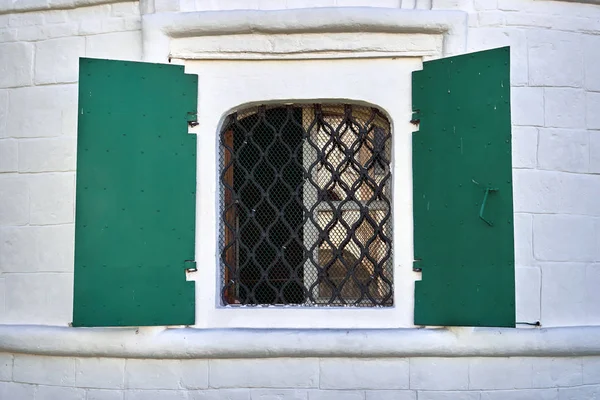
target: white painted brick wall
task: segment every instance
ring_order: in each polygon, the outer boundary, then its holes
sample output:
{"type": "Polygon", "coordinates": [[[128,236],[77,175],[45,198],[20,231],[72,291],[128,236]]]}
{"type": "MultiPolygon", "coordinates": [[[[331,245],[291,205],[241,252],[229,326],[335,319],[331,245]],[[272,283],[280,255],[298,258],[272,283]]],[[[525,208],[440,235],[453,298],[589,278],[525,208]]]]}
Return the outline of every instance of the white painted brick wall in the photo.
{"type": "MultiPolygon", "coordinates": [[[[600,176],[594,175],[564,173],[555,171],[527,170],[523,169],[513,171],[514,183],[514,207],[516,212],[548,214],[559,214],[552,217],[563,217],[568,219],[577,215],[600,216],[600,205],[595,201],[595,197],[599,195],[600,189],[600,176]],[[575,191],[580,196],[572,196],[575,191]]],[[[539,215],[540,218],[547,216],[539,215]]]]}
{"type": "Polygon", "coordinates": [[[539,147],[538,168],[546,170],[574,172],[588,172],[589,168],[589,133],[585,130],[563,129],[544,129],[539,129],[539,147]]]}
{"type": "Polygon", "coordinates": [[[314,388],[319,386],[319,360],[315,359],[297,360],[290,359],[270,360],[255,360],[238,359],[234,360],[215,360],[210,363],[209,370],[210,388],[236,388],[240,387],[257,388],[263,387],[270,388],[314,388]]]}
{"type": "Polygon", "coordinates": [[[585,109],[586,99],[586,94],[582,89],[562,88],[544,88],[544,114],[545,124],[547,127],[568,128],[586,128],[585,117],[587,116],[581,111],[585,109]]]}
{"type": "Polygon", "coordinates": [[[600,93],[589,93],[588,91],[586,98],[586,115],[585,115],[587,127],[589,129],[600,129],[600,93]]]}
{"type": "Polygon", "coordinates": [[[418,391],[418,400],[476,400],[480,400],[480,392],[468,392],[446,391],[418,391]]]}
{"type": "Polygon", "coordinates": [[[36,389],[35,394],[35,400],[80,400],[85,398],[85,391],[82,389],[70,387],[44,386],[39,385],[36,389]]]}
{"type": "Polygon", "coordinates": [[[532,360],[525,358],[476,358],[470,360],[469,369],[469,389],[521,389],[532,388],[532,360]]]}
{"type": "Polygon", "coordinates": [[[5,323],[12,324],[25,324],[31,321],[36,321],[41,324],[66,326],[72,319],[73,277],[73,273],[37,273],[33,274],[11,273],[5,275],[5,323]]]}
{"type": "Polygon", "coordinates": [[[534,86],[569,87],[581,88],[583,81],[583,53],[581,39],[581,35],[573,33],[561,32],[548,29],[542,30],[531,30],[527,32],[528,48],[529,85],[534,86]]]}
{"type": "Polygon", "coordinates": [[[600,65],[600,54],[596,51],[600,46],[600,36],[584,35],[583,37],[584,59],[584,73],[585,89],[592,91],[600,91],[600,71],[597,66],[600,65]]]}
{"type": "Polygon", "coordinates": [[[4,89],[0,89],[0,138],[3,138],[7,137],[6,127],[7,123],[8,107],[8,90],[4,89]]]}
{"type": "Polygon", "coordinates": [[[18,168],[18,143],[16,140],[8,139],[0,139],[0,173],[12,172],[16,172],[18,168]]]}
{"type": "Polygon", "coordinates": [[[514,223],[515,247],[515,258],[517,265],[524,266],[530,266],[535,264],[533,253],[533,218],[531,214],[515,213],[514,223]]]}
{"type": "Polygon", "coordinates": [[[591,131],[589,139],[590,141],[590,163],[589,167],[591,173],[596,173],[600,172],[600,131],[591,131]]]}
{"type": "Polygon", "coordinates": [[[523,126],[515,126],[512,131],[512,160],[514,168],[536,168],[538,163],[537,159],[538,147],[538,128],[523,126]]]}
{"type": "MultiPolygon", "coordinates": [[[[30,194],[28,185],[25,177],[14,174],[0,174],[0,225],[26,225],[29,221],[29,212],[28,207],[30,194]]],[[[0,269],[2,264],[2,255],[0,255],[0,269]]]]}
{"type": "Polygon", "coordinates": [[[323,389],[407,389],[409,386],[409,367],[408,360],[383,360],[379,359],[373,360],[339,359],[327,359],[320,362],[320,382],[319,387],[323,389]]]}
{"type": "Polygon", "coordinates": [[[308,392],[308,400],[365,400],[365,393],[361,391],[345,390],[329,390],[325,391],[319,390],[312,390],[308,392]]]}
{"type": "Polygon", "coordinates": [[[537,260],[546,261],[593,261],[597,260],[599,249],[598,221],[587,216],[573,215],[535,215],[533,219],[534,235],[534,255],[537,260]]]}
{"type": "MultiPolygon", "coordinates": [[[[560,1],[474,0],[472,7],[463,1],[433,1],[433,8],[463,8],[470,12],[467,47],[471,52],[511,44],[511,67],[513,138],[513,162],[515,169],[515,238],[518,320],[530,322],[540,319],[544,326],[600,324],[600,214],[600,133],[600,7],[560,1]]],[[[73,245],[73,177],[76,141],[77,56],[140,60],[141,44],[139,3],[129,2],[47,11],[47,0],[20,0],[14,4],[38,11],[0,16],[0,323],[66,324],[71,320],[73,245]]],[[[0,355],[0,399],[114,400],[143,399],[229,400],[356,399],[366,400],[523,399],[584,399],[600,397],[600,362],[598,356],[581,359],[443,359],[319,360],[313,359],[176,361],[80,359],[16,355],[13,366],[13,355],[0,355]]],[[[385,0],[221,0],[160,0],[153,5],[159,11],[252,8],[261,9],[365,5],[398,8],[423,7],[424,2],[385,0]]]]}
{"type": "Polygon", "coordinates": [[[13,379],[15,382],[56,386],[60,386],[71,387],[75,385],[75,359],[67,357],[50,357],[31,355],[18,354],[14,356],[13,379]]]}
{"type": "Polygon", "coordinates": [[[126,32],[110,33],[98,35],[88,36],[86,40],[86,56],[96,58],[101,58],[138,61],[141,57],[141,36],[139,32],[133,31],[131,32],[126,32]]]}
{"type": "Polygon", "coordinates": [[[42,226],[29,226],[0,228],[0,270],[5,273],[32,272],[72,272],[72,267],[74,247],[72,241],[66,240],[74,235],[74,226],[70,225],[42,226]]]}
{"type": "MultiPolygon", "coordinates": [[[[586,265],[584,293],[586,294],[585,300],[586,318],[587,324],[594,325],[600,325],[600,307],[595,306],[600,303],[600,285],[600,264],[595,263],[586,265]]],[[[595,383],[600,383],[600,378],[599,381],[595,383]]]]}
{"type": "Polygon", "coordinates": [[[0,278],[0,319],[4,320],[5,318],[5,308],[6,310],[5,303],[6,284],[6,280],[4,277],[0,278]]]}
{"type": "Polygon", "coordinates": [[[64,127],[66,123],[65,113],[69,110],[77,110],[77,85],[52,85],[48,86],[26,87],[9,90],[9,103],[7,121],[7,137],[29,138],[59,136],[65,132],[64,127]]]}
{"type": "Polygon", "coordinates": [[[600,384],[600,357],[583,357],[582,360],[582,368],[583,385],[600,384]]]}
{"type": "MultiPolygon", "coordinates": [[[[365,390],[355,388],[353,384],[343,388],[329,389],[318,384],[313,388],[272,388],[280,381],[292,382],[284,375],[292,375],[296,372],[291,366],[323,364],[329,361],[339,362],[339,360],[316,359],[279,359],[247,360],[267,362],[269,367],[263,371],[268,374],[279,363],[287,373],[270,374],[271,380],[263,387],[253,387],[197,389],[185,388],[175,371],[193,364],[178,364],[179,360],[139,360],[54,357],[27,355],[0,354],[0,378],[0,393],[9,395],[35,393],[35,399],[60,400],[112,400],[143,399],[224,400],[282,400],[347,399],[380,400],[463,399],[514,400],[571,398],[576,399],[593,399],[598,392],[600,375],[600,357],[560,357],[556,358],[532,357],[501,357],[436,359],[432,358],[396,359],[379,358],[375,360],[347,359],[348,364],[356,364],[355,372],[363,369],[366,361],[391,362],[395,365],[411,365],[410,386],[403,389],[383,389],[365,390]],[[78,371],[83,365],[89,375],[96,370],[98,380],[106,378],[114,383],[123,377],[125,367],[138,368],[147,361],[154,367],[163,363],[166,370],[164,376],[159,377],[162,386],[168,386],[172,389],[130,388],[121,386],[110,389],[103,389],[83,387],[78,383],[78,371]],[[113,371],[107,375],[104,371],[107,367],[113,371]],[[441,382],[435,381],[436,375],[441,382]],[[459,382],[452,382],[455,377],[459,382]]],[[[228,372],[224,370],[225,376],[210,375],[208,385],[212,387],[226,378],[228,372]]],[[[322,369],[316,373],[316,382],[325,382],[330,372],[322,369]]],[[[242,360],[213,360],[202,360],[205,364],[219,364],[224,361],[235,363],[242,360]]],[[[19,400],[33,397],[0,397],[19,400]]],[[[150,370],[151,377],[156,378],[156,370],[150,370]]],[[[232,381],[241,384],[234,375],[232,381]]],[[[187,360],[195,364],[200,360],[187,360]]],[[[348,370],[347,365],[340,373],[348,370]]],[[[141,367],[140,371],[150,371],[141,367]]]]}
{"type": "Polygon", "coordinates": [[[558,388],[558,400],[570,400],[591,399],[595,399],[600,398],[600,385],[592,385],[588,386],[584,386],[569,388],[558,388]]]}
{"type": "Polygon", "coordinates": [[[30,139],[18,140],[18,172],[53,172],[74,171],[76,166],[76,139],[72,137],[56,137],[58,138],[30,139]]]}
{"type": "Polygon", "coordinates": [[[568,325],[580,325],[586,322],[586,304],[585,281],[586,265],[582,263],[575,263],[568,262],[564,263],[541,263],[542,275],[542,319],[547,326],[568,325]]]}
{"type": "Polygon", "coordinates": [[[537,87],[512,87],[511,92],[511,112],[513,125],[538,126],[544,126],[544,89],[537,87]]]}
{"type": "Polygon", "coordinates": [[[6,353],[0,353],[0,381],[5,382],[9,382],[13,380],[12,372],[13,370],[13,355],[6,353]]]}
{"type": "MultiPolygon", "coordinates": [[[[190,391],[188,393],[189,400],[251,400],[251,394],[254,390],[244,389],[219,389],[217,390],[212,390],[190,391]]],[[[298,393],[306,393],[305,391],[299,390],[280,390],[276,393],[282,393],[282,396],[287,395],[291,392],[298,393]]],[[[271,390],[261,389],[257,393],[264,393],[271,390]]],[[[287,400],[284,396],[281,400],[287,400]]]]}
{"type": "Polygon", "coordinates": [[[410,387],[415,389],[428,390],[469,390],[469,360],[461,358],[415,358],[410,360],[410,387]]]}
{"type": "Polygon", "coordinates": [[[34,50],[33,44],[29,43],[0,43],[0,53],[2,56],[0,59],[0,88],[4,88],[31,85],[33,80],[33,70],[32,66],[34,50]]]}
{"type": "Polygon", "coordinates": [[[541,400],[558,400],[558,389],[534,389],[532,390],[513,390],[491,391],[482,391],[479,400],[528,400],[532,399],[541,400]]]}
{"type": "Polygon", "coordinates": [[[31,385],[22,384],[11,382],[0,382],[0,399],[33,399],[35,386],[31,385]]]}
{"type": "Polygon", "coordinates": [[[187,360],[159,360],[129,359],[125,366],[125,387],[129,389],[203,389],[208,388],[208,362],[204,360],[191,361],[187,360]]]}
{"type": "Polygon", "coordinates": [[[171,390],[133,390],[125,392],[124,400],[187,400],[187,394],[185,391],[171,390]]]}
{"type": "Polygon", "coordinates": [[[119,390],[109,390],[91,389],[86,391],[86,400],[124,400],[124,392],[119,390]]]}
{"type": "Polygon", "coordinates": [[[29,223],[33,225],[52,225],[72,223],[74,218],[75,177],[73,173],[60,173],[56,174],[36,174],[29,177],[30,213],[29,223]]]}
{"type": "Polygon", "coordinates": [[[125,386],[125,359],[88,358],[80,358],[75,360],[76,379],[76,387],[110,389],[123,389],[125,386]]]}
{"type": "Polygon", "coordinates": [[[400,390],[375,390],[373,391],[366,391],[366,400],[417,400],[417,395],[416,391],[400,390]]]}
{"type": "Polygon", "coordinates": [[[582,358],[549,358],[531,359],[533,370],[532,386],[538,388],[561,387],[566,387],[579,386],[583,384],[582,373],[582,358]]]}
{"type": "Polygon", "coordinates": [[[85,56],[85,45],[86,39],[83,37],[68,37],[66,38],[53,39],[36,43],[35,76],[35,84],[68,83],[77,82],[78,78],[78,58],[85,56]]]}
{"type": "MultiPolygon", "coordinates": [[[[249,392],[250,400],[308,400],[308,393],[306,390],[288,389],[253,389],[249,392]]],[[[247,398],[247,394],[241,391],[237,393],[243,393],[242,396],[247,398]]]]}
{"type": "Polygon", "coordinates": [[[515,271],[516,279],[516,320],[519,322],[529,322],[540,321],[541,271],[539,267],[522,267],[518,266],[515,271]]]}

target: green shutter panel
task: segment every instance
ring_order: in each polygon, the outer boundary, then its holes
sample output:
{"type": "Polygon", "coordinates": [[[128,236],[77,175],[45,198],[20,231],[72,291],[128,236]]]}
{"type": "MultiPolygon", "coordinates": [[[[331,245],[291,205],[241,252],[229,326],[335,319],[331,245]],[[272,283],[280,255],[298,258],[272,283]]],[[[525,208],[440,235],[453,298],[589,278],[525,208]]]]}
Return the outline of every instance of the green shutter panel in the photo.
{"type": "Polygon", "coordinates": [[[511,147],[509,47],[486,51],[426,62],[422,71],[413,72],[413,104],[414,118],[420,120],[419,129],[413,136],[413,181],[415,269],[422,269],[422,280],[415,283],[415,325],[513,327],[515,323],[514,260],[511,147]]]}
{"type": "Polygon", "coordinates": [[[182,66],[90,59],[82,58],[80,62],[78,124],[75,252],[74,300],[73,326],[137,326],[194,324],[195,307],[194,282],[186,281],[185,268],[194,262],[196,158],[196,137],[188,133],[188,121],[196,118],[198,76],[184,74],[182,66]]]}

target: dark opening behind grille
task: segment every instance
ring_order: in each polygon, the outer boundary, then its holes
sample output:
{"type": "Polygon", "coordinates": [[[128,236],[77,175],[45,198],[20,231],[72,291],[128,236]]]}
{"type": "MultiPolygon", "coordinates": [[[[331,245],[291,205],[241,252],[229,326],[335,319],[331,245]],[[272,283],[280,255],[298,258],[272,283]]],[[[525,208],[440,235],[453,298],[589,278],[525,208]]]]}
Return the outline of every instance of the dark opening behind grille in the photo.
{"type": "Polygon", "coordinates": [[[221,293],[223,304],[323,306],[393,306],[393,296],[390,174],[391,137],[389,120],[376,108],[353,105],[298,104],[253,107],[229,115],[220,133],[220,255],[222,279],[221,293]]]}

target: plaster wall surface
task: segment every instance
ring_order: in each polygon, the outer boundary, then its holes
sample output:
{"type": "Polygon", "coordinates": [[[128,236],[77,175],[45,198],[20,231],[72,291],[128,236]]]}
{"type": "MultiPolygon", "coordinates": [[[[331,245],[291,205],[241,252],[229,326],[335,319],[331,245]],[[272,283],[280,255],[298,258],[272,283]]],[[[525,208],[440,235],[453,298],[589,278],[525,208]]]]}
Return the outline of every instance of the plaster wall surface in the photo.
{"type": "Polygon", "coordinates": [[[600,397],[600,357],[484,358],[479,357],[459,358],[394,358],[372,359],[342,358],[272,358],[263,359],[155,360],[144,359],[49,357],[31,355],[0,353],[0,399],[131,400],[135,399],[184,400],[321,400],[325,399],[358,400],[474,399],[481,400],[504,399],[512,400],[529,399],[559,400],[576,399],[594,399],[600,397]]]}
{"type": "MultiPolygon", "coordinates": [[[[468,17],[464,47],[465,52],[510,45],[511,55],[517,314],[518,322],[539,322],[545,327],[600,325],[600,90],[600,5],[536,0],[161,0],[137,2],[86,1],[0,0],[0,324],[66,325],[72,320],[73,238],[78,56],[143,60],[142,16],[155,13],[255,9],[269,10],[320,7],[372,6],[391,9],[450,10],[464,11],[468,17]]],[[[159,360],[43,356],[42,354],[0,353],[0,399],[85,399],[89,400],[138,399],[302,399],[307,400],[346,399],[587,399],[600,398],[600,360],[598,356],[552,357],[303,358],[159,360]]]]}

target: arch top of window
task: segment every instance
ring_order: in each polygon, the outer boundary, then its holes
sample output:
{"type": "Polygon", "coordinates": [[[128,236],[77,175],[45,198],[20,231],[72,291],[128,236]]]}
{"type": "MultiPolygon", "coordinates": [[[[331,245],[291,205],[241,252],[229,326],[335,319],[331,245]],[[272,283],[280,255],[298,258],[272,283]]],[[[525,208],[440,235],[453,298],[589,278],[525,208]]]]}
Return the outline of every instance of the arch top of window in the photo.
{"type": "Polygon", "coordinates": [[[349,115],[360,120],[367,121],[375,126],[391,131],[392,121],[386,110],[377,105],[358,101],[321,100],[317,101],[285,101],[261,102],[237,106],[226,112],[223,117],[220,131],[222,131],[234,116],[238,121],[257,113],[262,109],[267,110],[277,108],[289,107],[294,108],[301,108],[306,112],[316,112],[317,108],[324,119],[343,119],[345,115],[349,115]]]}

